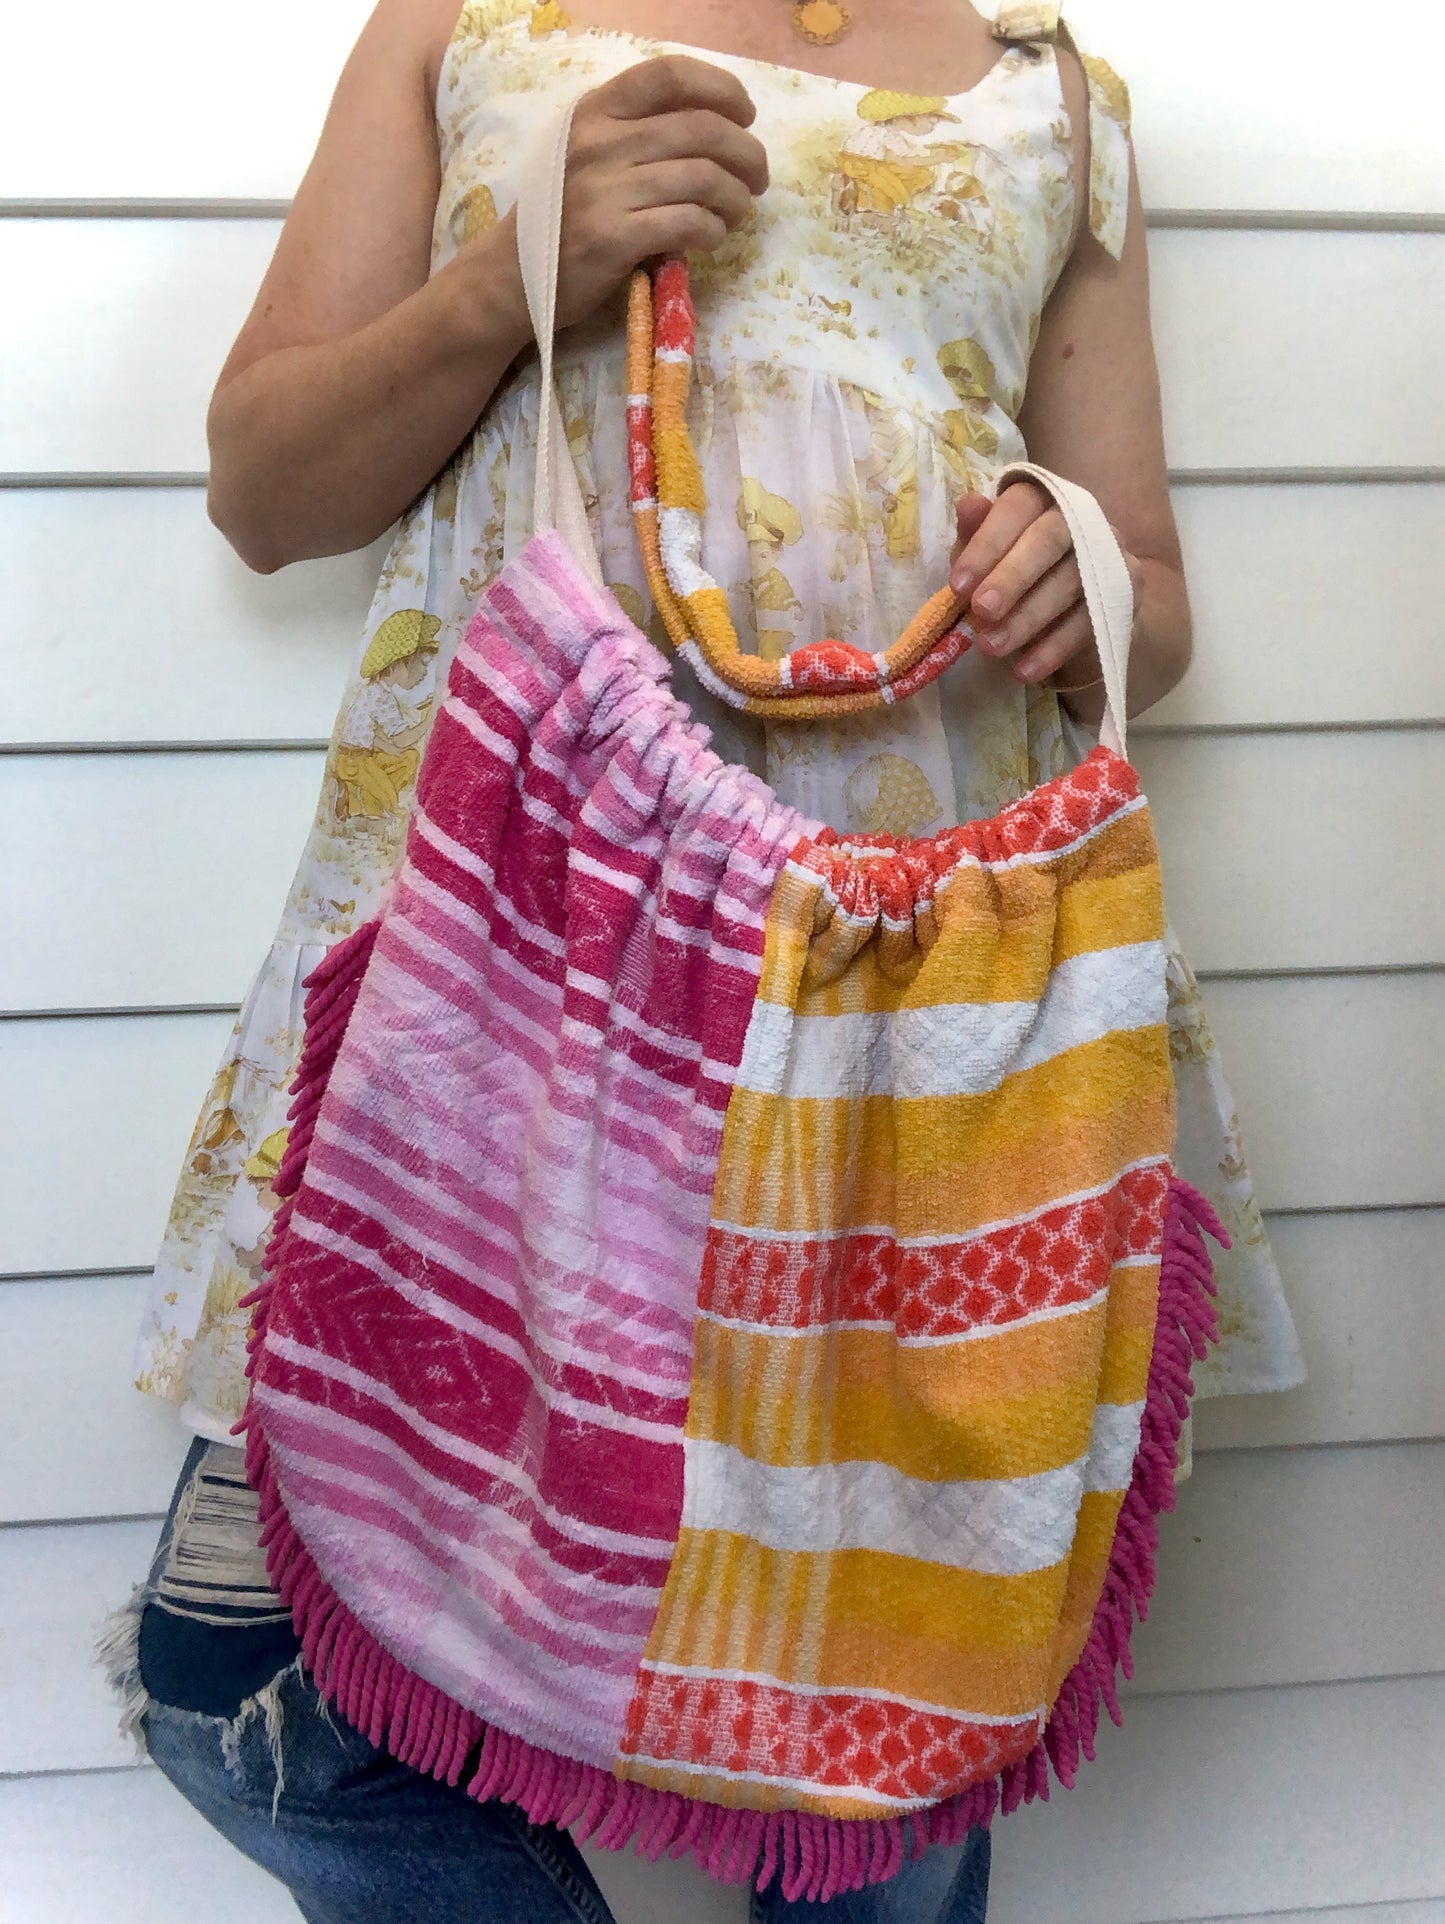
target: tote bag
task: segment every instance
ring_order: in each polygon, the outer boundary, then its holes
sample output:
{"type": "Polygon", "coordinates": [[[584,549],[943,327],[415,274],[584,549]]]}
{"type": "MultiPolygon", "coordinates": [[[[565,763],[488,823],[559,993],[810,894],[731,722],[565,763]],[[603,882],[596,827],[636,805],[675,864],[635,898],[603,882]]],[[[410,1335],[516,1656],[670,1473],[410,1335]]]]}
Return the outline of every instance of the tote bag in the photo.
{"type": "MultiPolygon", "coordinates": [[[[276,1219],[256,1307],[245,1443],[271,1569],[322,1695],[399,1760],[605,1846],[692,1855],[715,1876],[819,1899],[889,1877],[912,1854],[1075,1778],[1151,1590],[1157,1513],[1169,1507],[1192,1362],[1212,1333],[1209,1207],[1175,1179],[1161,896],[1150,816],[1124,752],[1130,588],[1118,547],[1092,498],[1035,468],[1072,527],[1109,696],[1100,745],[1078,768],[981,821],[917,841],[848,840],[787,808],[757,776],[722,761],[670,688],[668,667],[604,588],[554,399],[552,345],[567,118],[542,143],[518,205],[519,244],[542,365],[534,537],[483,594],[453,665],[423,762],[403,859],[376,914],[313,972],[276,1219]]],[[[823,643],[804,691],[884,698],[967,639],[962,610],[941,598],[905,649],[875,658],[823,643]]],[[[664,488],[660,540],[682,555],[675,591],[701,590],[664,488]]],[[[696,656],[720,688],[755,672],[720,645],[696,656]]],[[[637,439],[633,491],[647,517],[648,458],[637,439]]]]}

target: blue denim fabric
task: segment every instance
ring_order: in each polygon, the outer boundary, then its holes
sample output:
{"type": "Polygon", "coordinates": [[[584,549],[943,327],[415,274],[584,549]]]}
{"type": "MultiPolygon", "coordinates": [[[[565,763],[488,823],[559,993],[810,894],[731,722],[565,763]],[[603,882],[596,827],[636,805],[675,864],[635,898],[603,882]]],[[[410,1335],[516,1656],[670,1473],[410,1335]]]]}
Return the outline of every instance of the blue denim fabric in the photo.
{"type": "MultiPolygon", "coordinates": [[[[188,1801],[237,1848],[287,1886],[308,1924],[614,1924],[613,1916],[573,1841],[557,1827],[533,1824],[513,1806],[481,1803],[394,1760],[327,1708],[298,1664],[262,1675],[264,1652],[240,1625],[197,1626],[142,1597],[140,1676],[149,1698],[141,1726],[151,1758],[188,1801]]],[[[931,1851],[888,1883],[822,1903],[786,1902],[775,1885],[752,1899],[752,1924],[984,1924],[989,1862],[989,1835],[977,1832],[957,1849],[931,1851]]],[[[152,1566],[151,1584],[163,1563],[175,1513],[174,1502],[152,1566]]],[[[188,1457],[178,1497],[200,1456],[200,1446],[188,1457]]]]}

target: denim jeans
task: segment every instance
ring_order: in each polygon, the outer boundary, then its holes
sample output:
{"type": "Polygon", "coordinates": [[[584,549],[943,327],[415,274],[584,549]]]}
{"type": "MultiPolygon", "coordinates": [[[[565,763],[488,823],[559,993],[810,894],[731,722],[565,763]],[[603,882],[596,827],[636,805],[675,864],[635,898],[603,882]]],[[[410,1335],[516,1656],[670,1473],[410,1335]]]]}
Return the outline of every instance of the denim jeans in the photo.
{"type": "MultiPolygon", "coordinates": [[[[574,1841],[556,1826],[532,1824],[514,1805],[483,1804],[396,1761],[329,1710],[297,1661],[257,1690],[256,1648],[239,1667],[226,1662],[249,1633],[222,1629],[207,1642],[150,1598],[170,1541],[177,1506],[174,1502],[146,1586],[137,1602],[141,1731],[152,1760],[188,1801],[237,1848],[287,1886],[308,1924],[614,1924],[613,1915],[574,1841]],[[204,1665],[249,1677],[254,1694],[239,1703],[239,1685],[217,1674],[197,1674],[204,1665]]],[[[984,1924],[990,1839],[979,1831],[958,1848],[931,1850],[889,1882],[820,1903],[786,1902],[775,1884],[750,1900],[755,1924],[984,1924]]],[[[193,1449],[177,1491],[177,1504],[199,1457],[193,1449]]]]}

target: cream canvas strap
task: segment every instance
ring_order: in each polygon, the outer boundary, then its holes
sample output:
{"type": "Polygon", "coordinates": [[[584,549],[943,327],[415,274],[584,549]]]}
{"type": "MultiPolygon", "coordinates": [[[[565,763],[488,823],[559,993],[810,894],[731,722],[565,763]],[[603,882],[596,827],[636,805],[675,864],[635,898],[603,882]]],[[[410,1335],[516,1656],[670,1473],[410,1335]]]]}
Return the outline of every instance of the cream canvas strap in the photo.
{"type": "Polygon", "coordinates": [[[554,338],[566,156],[575,101],[541,129],[523,165],[516,210],[518,248],[524,289],[540,356],[539,406],[533,516],[533,533],[556,530],[589,577],[600,586],[603,580],[601,563],[591,533],[556,394],[554,371],[554,338]]]}
{"type": "Polygon", "coordinates": [[[1048,493],[1063,514],[1071,536],[1098,651],[1105,691],[1105,708],[1099,741],[1122,757],[1126,756],[1128,671],[1134,608],[1133,584],[1118,541],[1097,500],[1086,489],[1034,464],[1022,462],[1008,465],[998,477],[998,492],[1017,480],[1030,480],[1048,493]]]}
{"type": "Polygon", "coordinates": [[[1054,42],[1059,35],[1061,10],[1058,0],[1002,0],[992,28],[995,39],[1016,43],[1054,42]]]}

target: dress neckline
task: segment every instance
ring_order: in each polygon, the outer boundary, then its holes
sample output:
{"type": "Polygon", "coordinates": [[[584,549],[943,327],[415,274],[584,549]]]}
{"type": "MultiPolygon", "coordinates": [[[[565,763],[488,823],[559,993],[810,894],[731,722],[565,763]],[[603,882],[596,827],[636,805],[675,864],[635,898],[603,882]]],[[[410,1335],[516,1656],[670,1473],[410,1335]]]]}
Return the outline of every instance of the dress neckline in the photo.
{"type": "MultiPolygon", "coordinates": [[[[605,27],[584,22],[573,26],[552,28],[546,37],[578,42],[619,41],[638,48],[655,48],[712,62],[728,62],[788,81],[816,81],[828,87],[855,90],[860,96],[872,92],[905,92],[900,89],[879,89],[872,82],[846,79],[741,53],[733,53],[667,38],[640,34],[627,29],[605,27]]],[[[997,80],[1017,67],[1021,51],[1019,43],[1006,44],[985,73],[969,88],[937,96],[947,106],[971,100],[986,92],[997,80]]],[[[522,12],[513,24],[531,24],[526,12],[522,12]]]]}

